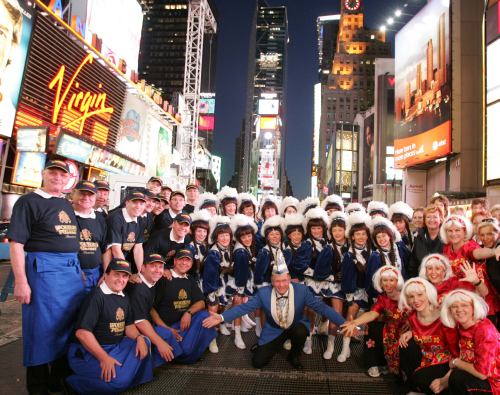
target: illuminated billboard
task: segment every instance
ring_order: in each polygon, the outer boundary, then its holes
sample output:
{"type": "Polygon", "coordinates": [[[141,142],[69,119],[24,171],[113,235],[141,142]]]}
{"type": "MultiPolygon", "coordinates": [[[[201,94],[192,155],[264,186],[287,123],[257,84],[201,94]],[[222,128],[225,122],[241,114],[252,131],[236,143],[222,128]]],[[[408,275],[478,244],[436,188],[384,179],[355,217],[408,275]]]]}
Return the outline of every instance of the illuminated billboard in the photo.
{"type": "Polygon", "coordinates": [[[37,188],[42,185],[42,170],[44,169],[46,158],[46,153],[24,151],[20,152],[16,152],[15,162],[13,170],[11,182],[14,184],[37,188]]]}
{"type": "Polygon", "coordinates": [[[199,113],[202,114],[214,114],[215,112],[215,98],[200,98],[199,101],[199,113]]]}
{"type": "Polygon", "coordinates": [[[214,126],[215,120],[213,115],[200,115],[199,119],[198,130],[203,131],[212,131],[214,130],[214,126]]]}
{"type": "Polygon", "coordinates": [[[277,118],[275,117],[260,117],[260,129],[261,131],[268,130],[276,130],[277,126],[277,118]]]}
{"type": "Polygon", "coordinates": [[[30,8],[26,6],[22,0],[4,0],[0,2],[0,112],[0,135],[7,137],[11,137],[14,124],[23,75],[32,28],[32,15],[30,12],[30,8]]]}
{"type": "Polygon", "coordinates": [[[141,160],[141,130],[144,130],[146,117],[148,106],[136,96],[130,93],[127,93],[125,104],[120,123],[120,128],[117,140],[116,148],[119,152],[123,153],[132,158],[137,160],[141,160]]]}
{"type": "Polygon", "coordinates": [[[275,99],[259,99],[258,106],[258,111],[259,115],[278,115],[279,111],[279,100],[275,99]]]}
{"type": "Polygon", "coordinates": [[[396,34],[395,79],[395,139],[394,143],[396,168],[405,168],[444,156],[451,152],[451,89],[450,20],[449,1],[432,0],[396,34]]]}

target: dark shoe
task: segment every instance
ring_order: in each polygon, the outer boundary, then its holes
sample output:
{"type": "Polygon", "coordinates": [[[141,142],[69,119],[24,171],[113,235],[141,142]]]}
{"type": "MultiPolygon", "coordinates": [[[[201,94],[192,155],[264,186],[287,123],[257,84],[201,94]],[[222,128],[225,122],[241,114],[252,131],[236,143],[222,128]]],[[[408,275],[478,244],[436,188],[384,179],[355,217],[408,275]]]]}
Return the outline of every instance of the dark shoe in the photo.
{"type": "Polygon", "coordinates": [[[302,369],[303,367],[298,356],[289,354],[287,357],[288,362],[296,369],[302,369]]]}

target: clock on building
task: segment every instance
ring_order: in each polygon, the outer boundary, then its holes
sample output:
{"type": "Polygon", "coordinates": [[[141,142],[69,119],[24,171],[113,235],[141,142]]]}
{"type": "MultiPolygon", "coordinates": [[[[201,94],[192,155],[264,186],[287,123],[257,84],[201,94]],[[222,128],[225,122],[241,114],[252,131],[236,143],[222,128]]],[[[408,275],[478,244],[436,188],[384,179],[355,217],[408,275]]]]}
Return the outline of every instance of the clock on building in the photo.
{"type": "Polygon", "coordinates": [[[345,0],[344,2],[344,6],[347,11],[351,11],[351,12],[360,10],[359,9],[361,4],[360,5],[360,0],[345,0]]]}

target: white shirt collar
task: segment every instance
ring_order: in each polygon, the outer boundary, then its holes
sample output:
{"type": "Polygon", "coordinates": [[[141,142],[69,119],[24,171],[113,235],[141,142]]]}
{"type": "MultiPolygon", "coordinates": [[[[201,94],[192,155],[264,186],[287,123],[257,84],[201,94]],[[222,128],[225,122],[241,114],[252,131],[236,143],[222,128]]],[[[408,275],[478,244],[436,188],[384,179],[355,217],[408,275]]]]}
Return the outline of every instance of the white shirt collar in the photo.
{"type": "Polygon", "coordinates": [[[127,208],[122,208],[122,213],[126,222],[128,223],[133,222],[137,222],[137,217],[131,217],[128,213],[126,209],[127,208]]]}
{"type": "Polygon", "coordinates": [[[176,213],[174,213],[171,209],[170,207],[168,210],[171,217],[173,219],[179,214],[183,211],[181,210],[180,212],[176,213]]]}
{"type": "Polygon", "coordinates": [[[86,218],[95,219],[96,217],[95,211],[92,208],[91,211],[89,214],[82,213],[75,210],[75,215],[81,218],[86,218]]]}
{"type": "Polygon", "coordinates": [[[184,243],[185,239],[184,241],[185,238],[177,239],[174,238],[174,233],[172,229],[170,232],[170,240],[179,244],[184,243]]]}
{"type": "Polygon", "coordinates": [[[139,273],[139,276],[142,282],[144,282],[148,288],[151,288],[155,285],[153,284],[152,284],[145,279],[142,273],[139,273]]]}
{"type": "Polygon", "coordinates": [[[110,295],[113,294],[118,295],[123,297],[125,296],[123,292],[122,291],[118,292],[115,292],[111,290],[108,286],[105,281],[103,281],[100,286],[101,291],[106,295],[110,295]]]}
{"type": "MultiPolygon", "coordinates": [[[[33,192],[35,193],[42,197],[46,199],[51,199],[49,198],[58,197],[53,195],[52,195],[44,191],[40,188],[38,188],[33,192]]],[[[64,198],[64,194],[59,195],[61,196],[57,196],[60,198],[64,198]]]]}
{"type": "Polygon", "coordinates": [[[175,270],[171,270],[172,277],[175,278],[180,278],[187,279],[188,277],[188,275],[186,273],[182,275],[178,274],[175,270]]]}

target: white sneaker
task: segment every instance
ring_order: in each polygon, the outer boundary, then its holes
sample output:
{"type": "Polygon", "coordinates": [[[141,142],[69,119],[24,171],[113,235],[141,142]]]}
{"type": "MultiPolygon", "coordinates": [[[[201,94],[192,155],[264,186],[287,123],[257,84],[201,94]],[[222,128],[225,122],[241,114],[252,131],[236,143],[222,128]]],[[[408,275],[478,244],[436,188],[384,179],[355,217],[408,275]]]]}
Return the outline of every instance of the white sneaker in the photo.
{"type": "Polygon", "coordinates": [[[241,317],[244,324],[249,327],[254,327],[256,324],[247,314],[241,317]]]}
{"type": "Polygon", "coordinates": [[[338,355],[337,360],[338,362],[342,363],[346,361],[350,356],[350,347],[346,352],[342,352],[342,353],[338,355]]]}
{"type": "Polygon", "coordinates": [[[320,335],[328,335],[329,323],[329,321],[328,320],[321,322],[321,323],[319,327],[317,333],[320,335]]]}
{"type": "Polygon", "coordinates": [[[369,368],[367,373],[368,373],[369,376],[374,378],[379,377],[380,377],[381,374],[379,368],[377,366],[373,366],[369,368]]]}
{"type": "Polygon", "coordinates": [[[225,324],[220,324],[220,326],[219,330],[221,334],[227,336],[231,335],[231,333],[228,328],[227,328],[225,324]]]}
{"type": "Polygon", "coordinates": [[[334,345],[335,337],[331,335],[329,335],[326,351],[323,353],[323,357],[325,360],[329,360],[332,358],[334,351],[334,345]]]}
{"type": "Polygon", "coordinates": [[[219,351],[218,346],[216,342],[216,339],[213,339],[209,345],[209,351],[212,353],[218,353],[219,351]]]}
{"type": "Polygon", "coordinates": [[[235,343],[236,347],[243,350],[244,349],[246,349],[246,346],[241,336],[235,336],[234,341],[234,345],[235,343]]]}
{"type": "Polygon", "coordinates": [[[304,344],[303,351],[304,353],[309,355],[312,354],[312,343],[311,336],[308,336],[304,344]]]}
{"type": "Polygon", "coordinates": [[[291,340],[290,339],[286,340],[283,344],[283,348],[288,351],[291,350],[291,340]]]}

